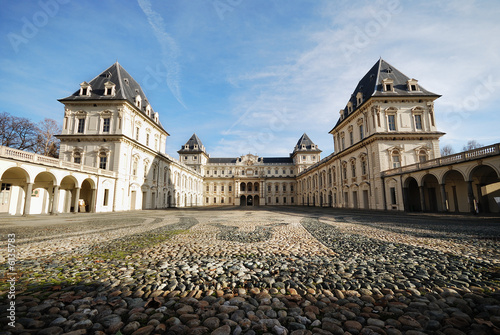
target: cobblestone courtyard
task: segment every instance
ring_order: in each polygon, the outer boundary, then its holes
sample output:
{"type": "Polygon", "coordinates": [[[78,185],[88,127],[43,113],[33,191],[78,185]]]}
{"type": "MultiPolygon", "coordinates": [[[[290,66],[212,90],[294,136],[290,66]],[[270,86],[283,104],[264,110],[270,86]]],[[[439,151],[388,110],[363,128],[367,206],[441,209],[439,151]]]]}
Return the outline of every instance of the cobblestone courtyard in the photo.
{"type": "Polygon", "coordinates": [[[0,217],[2,273],[7,278],[7,235],[15,233],[17,281],[15,327],[8,326],[8,282],[3,283],[0,311],[3,334],[209,334],[371,334],[500,334],[500,218],[489,217],[453,216],[353,211],[297,207],[236,208],[232,207],[98,214],[20,217],[0,217]]]}

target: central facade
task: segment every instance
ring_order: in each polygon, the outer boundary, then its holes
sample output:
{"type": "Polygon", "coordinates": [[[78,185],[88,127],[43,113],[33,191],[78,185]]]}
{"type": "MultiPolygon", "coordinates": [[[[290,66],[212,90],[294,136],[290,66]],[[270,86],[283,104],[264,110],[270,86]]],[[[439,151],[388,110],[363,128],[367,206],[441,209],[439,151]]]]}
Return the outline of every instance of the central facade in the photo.
{"type": "Polygon", "coordinates": [[[200,139],[195,133],[179,151],[179,160],[204,176],[204,205],[240,205],[247,206],[270,205],[297,205],[297,186],[296,179],[297,175],[315,163],[319,162],[321,152],[308,136],[304,133],[298,141],[292,153],[287,157],[261,157],[250,154],[234,158],[213,158],[208,155],[200,139]]]}

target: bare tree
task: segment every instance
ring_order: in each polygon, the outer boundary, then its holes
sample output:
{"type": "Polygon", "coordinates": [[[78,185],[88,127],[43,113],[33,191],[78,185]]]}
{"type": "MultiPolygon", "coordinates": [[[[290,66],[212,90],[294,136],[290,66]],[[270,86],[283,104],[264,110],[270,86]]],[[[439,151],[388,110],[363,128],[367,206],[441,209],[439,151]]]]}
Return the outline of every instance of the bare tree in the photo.
{"type": "Polygon", "coordinates": [[[0,115],[0,144],[2,145],[21,150],[34,151],[38,134],[36,125],[26,118],[13,116],[3,111],[0,115]]]}
{"type": "Polygon", "coordinates": [[[35,152],[42,155],[58,158],[59,140],[54,136],[61,133],[61,128],[57,122],[53,119],[45,118],[44,120],[38,123],[38,134],[36,143],[35,152]]]}
{"type": "Polygon", "coordinates": [[[441,156],[445,156],[450,155],[454,153],[454,150],[450,144],[443,146],[441,149],[441,156]]]}
{"type": "Polygon", "coordinates": [[[469,140],[465,146],[464,146],[462,150],[465,151],[467,151],[483,147],[485,145],[483,145],[479,143],[475,140],[469,140]]]}

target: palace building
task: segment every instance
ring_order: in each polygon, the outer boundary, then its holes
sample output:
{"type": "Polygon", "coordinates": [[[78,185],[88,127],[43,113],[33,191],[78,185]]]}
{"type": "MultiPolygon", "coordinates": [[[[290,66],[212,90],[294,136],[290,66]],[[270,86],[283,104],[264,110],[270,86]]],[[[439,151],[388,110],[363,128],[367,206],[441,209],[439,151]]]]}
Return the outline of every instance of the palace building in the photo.
{"type": "Polygon", "coordinates": [[[493,145],[440,158],[439,138],[445,134],[437,129],[433,102],[440,96],[427,90],[415,79],[408,77],[380,58],[358,83],[330,133],[334,141],[333,152],[321,160],[321,151],[304,132],[288,157],[261,157],[249,154],[238,157],[211,157],[196,133],[180,148],[178,161],[165,153],[166,140],[169,135],[137,81],[117,62],[88,82],[83,81],[71,96],[58,100],[65,105],[59,160],[0,146],[0,212],[16,215],[74,212],[100,212],[199,206],[243,206],[292,205],[388,210],[459,212],[500,212],[500,144],[493,145]]]}

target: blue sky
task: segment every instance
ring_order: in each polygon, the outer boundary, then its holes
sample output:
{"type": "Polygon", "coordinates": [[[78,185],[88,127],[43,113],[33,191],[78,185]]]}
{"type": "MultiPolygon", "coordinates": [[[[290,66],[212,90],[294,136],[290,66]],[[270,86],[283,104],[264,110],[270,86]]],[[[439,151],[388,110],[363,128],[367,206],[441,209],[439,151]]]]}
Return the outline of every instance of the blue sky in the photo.
{"type": "Polygon", "coordinates": [[[140,83],[164,126],[171,135],[167,142],[167,152],[177,158],[177,151],[195,131],[212,157],[237,156],[250,153],[266,156],[287,156],[299,138],[305,131],[327,156],[334,149],[329,132],[358,82],[377,60],[381,57],[429,90],[442,95],[436,102],[435,108],[438,128],[445,133],[440,145],[451,144],[457,152],[471,138],[485,145],[500,142],[500,38],[500,2],[467,0],[435,1],[231,0],[137,0],[76,1],[72,0],[13,1],[1,0],[0,23],[0,110],[39,121],[46,117],[62,121],[64,107],[57,100],[71,94],[79,88],[79,83],[90,80],[117,60],[140,83]]]}

